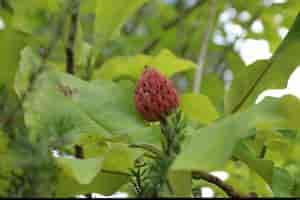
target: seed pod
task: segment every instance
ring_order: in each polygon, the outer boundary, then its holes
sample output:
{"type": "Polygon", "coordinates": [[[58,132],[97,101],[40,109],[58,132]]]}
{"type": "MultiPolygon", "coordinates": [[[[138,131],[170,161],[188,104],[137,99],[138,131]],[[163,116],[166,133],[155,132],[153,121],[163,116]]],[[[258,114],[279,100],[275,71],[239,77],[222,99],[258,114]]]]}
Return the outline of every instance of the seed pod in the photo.
{"type": "Polygon", "coordinates": [[[138,80],[135,92],[135,104],[138,111],[143,117],[146,121],[159,121],[163,115],[167,115],[174,110],[179,106],[179,98],[176,90],[171,81],[165,77],[153,68],[147,67],[142,74],[139,80],[138,80]]]}

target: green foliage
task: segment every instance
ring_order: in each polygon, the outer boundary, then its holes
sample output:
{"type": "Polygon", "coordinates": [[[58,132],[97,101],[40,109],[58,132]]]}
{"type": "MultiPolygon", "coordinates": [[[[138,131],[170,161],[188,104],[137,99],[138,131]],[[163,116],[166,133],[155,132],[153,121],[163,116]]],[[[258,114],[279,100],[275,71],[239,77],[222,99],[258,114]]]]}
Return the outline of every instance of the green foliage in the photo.
{"type": "Polygon", "coordinates": [[[286,87],[289,76],[300,64],[298,53],[300,32],[299,0],[294,0],[266,5],[260,0],[247,1],[237,0],[217,0],[213,31],[207,45],[203,39],[206,33],[212,5],[210,1],[199,0],[192,3],[183,0],[167,1],[127,0],[112,1],[102,0],[26,0],[0,0],[0,32],[0,197],[71,197],[96,193],[110,195],[123,190],[133,197],[194,197],[201,187],[211,187],[217,197],[236,196],[219,184],[226,184],[241,196],[255,193],[260,197],[296,197],[300,195],[300,147],[299,124],[300,102],[298,98],[288,95],[278,99],[269,97],[258,104],[254,104],[258,95],[266,89],[276,89],[286,87]],[[153,67],[173,81],[178,90],[180,105],[177,111],[156,122],[146,122],[136,110],[134,101],[135,85],[145,66],[153,67]],[[246,67],[236,47],[246,39],[264,39],[268,41],[274,55],[268,60],[258,61],[246,67]],[[205,59],[200,94],[192,92],[196,70],[200,58],[205,59]],[[224,181],[202,177],[197,181],[193,175],[198,171],[207,175],[214,170],[225,170],[230,176],[224,181]],[[235,37],[228,30],[228,25],[234,25],[246,33],[235,37]],[[264,28],[260,34],[251,27],[256,20],[260,20],[264,28]],[[284,40],[277,32],[283,28],[290,29],[284,40]],[[249,19],[240,19],[245,12],[249,12],[249,19]],[[65,73],[67,66],[72,68],[75,73],[65,73]],[[204,58],[200,55],[203,49],[208,52],[204,58]],[[233,81],[229,80],[227,74],[233,73],[233,81]],[[232,14],[224,22],[229,9],[232,14]],[[53,155],[54,150],[58,155],[53,155]]]}
{"type": "Polygon", "coordinates": [[[219,115],[212,103],[210,102],[209,98],[203,95],[189,94],[185,94],[181,96],[181,108],[184,113],[189,117],[194,120],[202,124],[208,124],[219,118],[219,115]]]}
{"type": "Polygon", "coordinates": [[[118,33],[118,31],[125,22],[127,19],[129,17],[140,7],[148,0],[124,0],[118,1],[117,5],[116,3],[112,1],[98,0],[96,4],[96,9],[95,32],[95,39],[97,44],[101,47],[109,40],[118,33]]]}
{"type": "Polygon", "coordinates": [[[224,166],[224,163],[229,159],[236,144],[241,139],[252,135],[251,134],[250,130],[257,127],[262,128],[299,128],[297,121],[297,115],[294,115],[288,112],[290,104],[297,106],[292,111],[298,114],[300,106],[299,101],[296,97],[291,96],[287,96],[279,100],[270,98],[246,111],[235,115],[230,116],[213,124],[196,131],[188,138],[184,142],[182,151],[177,158],[173,166],[173,170],[197,170],[199,169],[207,171],[214,170],[224,166]],[[206,158],[209,153],[209,160],[206,158]],[[230,136],[229,141],[227,138],[230,136]]]}
{"type": "Polygon", "coordinates": [[[145,66],[150,66],[158,69],[162,73],[167,76],[170,77],[176,73],[184,72],[196,66],[190,61],[178,58],[171,53],[171,52],[167,50],[163,50],[156,56],[139,55],[131,57],[117,57],[107,61],[104,65],[100,67],[100,69],[95,72],[94,77],[96,79],[103,79],[114,80],[124,78],[132,79],[137,80],[143,70],[145,66]]]}
{"type": "Polygon", "coordinates": [[[174,192],[175,197],[192,197],[192,176],[190,172],[178,171],[175,172],[173,171],[172,170],[168,176],[169,181],[174,192]]]}
{"type": "Polygon", "coordinates": [[[65,174],[66,174],[72,177],[80,184],[88,184],[92,182],[92,181],[97,175],[101,169],[101,165],[103,160],[103,158],[90,158],[82,160],[81,159],[67,158],[57,158],[56,160],[59,166],[64,170],[65,174]]]}
{"type": "Polygon", "coordinates": [[[103,172],[100,172],[97,176],[90,184],[84,185],[80,184],[73,179],[65,175],[66,174],[61,174],[58,178],[57,182],[55,186],[56,186],[55,196],[58,197],[64,198],[76,195],[88,194],[93,192],[98,193],[105,195],[111,195],[120,189],[121,186],[128,182],[128,176],[112,174],[103,172]]]}
{"type": "MultiPolygon", "coordinates": [[[[133,86],[130,82],[127,87],[120,87],[120,85],[109,81],[99,80],[89,83],[68,75],[58,72],[46,71],[40,75],[41,79],[36,82],[33,91],[24,103],[25,117],[25,123],[30,129],[32,139],[36,138],[37,134],[42,133],[50,136],[70,134],[97,134],[106,139],[125,134],[128,135],[139,132],[143,132],[148,129],[136,112],[133,100],[133,86]],[[58,104],[53,104],[53,102],[61,102],[58,104]],[[110,96],[114,96],[113,100],[110,96]]],[[[22,91],[27,89],[26,85],[30,84],[30,77],[37,69],[39,65],[35,63],[29,49],[24,49],[20,71],[17,75],[16,87],[17,91],[22,91]],[[23,62],[27,63],[22,66],[23,62]]]]}
{"type": "Polygon", "coordinates": [[[22,33],[18,32],[11,27],[10,24],[11,17],[4,13],[5,18],[5,23],[8,24],[6,29],[0,32],[0,39],[1,43],[0,52],[0,58],[1,68],[0,66],[1,71],[0,76],[0,84],[1,86],[5,85],[10,88],[8,89],[13,89],[12,87],[14,79],[15,73],[17,71],[19,58],[20,58],[19,54],[20,50],[24,47],[25,43],[26,36],[22,33]]]}
{"type": "Polygon", "coordinates": [[[225,109],[227,113],[236,112],[245,108],[250,105],[254,102],[258,95],[266,89],[284,88],[290,75],[296,68],[300,64],[297,58],[297,49],[299,49],[299,42],[298,42],[300,30],[299,31],[300,18],[299,14],[289,33],[284,40],[271,59],[267,61],[259,61],[252,65],[246,68],[238,74],[225,100],[225,109]],[[282,70],[283,66],[286,69],[282,70]]]}

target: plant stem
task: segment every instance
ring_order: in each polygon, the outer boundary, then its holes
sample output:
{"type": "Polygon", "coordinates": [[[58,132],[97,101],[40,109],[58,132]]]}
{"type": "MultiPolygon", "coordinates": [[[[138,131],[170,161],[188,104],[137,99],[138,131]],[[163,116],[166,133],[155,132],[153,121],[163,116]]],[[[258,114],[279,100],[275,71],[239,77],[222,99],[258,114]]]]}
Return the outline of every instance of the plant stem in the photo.
{"type": "Polygon", "coordinates": [[[226,193],[229,197],[238,198],[245,198],[249,196],[245,196],[236,191],[231,185],[227,184],[217,177],[205,172],[201,171],[195,171],[193,172],[192,173],[192,177],[195,179],[202,179],[217,186],[222,189],[222,190],[226,192],[226,193]]]}
{"type": "Polygon", "coordinates": [[[147,173],[148,182],[143,190],[145,192],[141,197],[149,197],[153,198],[158,197],[163,190],[166,186],[172,195],[173,191],[167,177],[169,169],[180,149],[180,144],[182,137],[182,130],[184,127],[182,121],[181,112],[176,111],[176,112],[172,114],[167,117],[162,117],[160,121],[161,129],[164,138],[163,142],[163,152],[159,154],[163,154],[159,157],[161,158],[155,160],[154,163],[151,163],[148,169],[148,175],[147,173]]]}
{"type": "Polygon", "coordinates": [[[202,42],[200,53],[198,61],[198,66],[197,66],[194,78],[193,92],[196,93],[196,94],[200,92],[202,79],[203,74],[203,70],[206,60],[209,42],[211,37],[214,25],[215,17],[217,9],[216,10],[217,4],[217,0],[211,0],[210,3],[209,11],[209,15],[206,29],[202,42]]]}
{"type": "Polygon", "coordinates": [[[75,70],[75,58],[74,47],[75,43],[78,24],[79,15],[80,1],[78,0],[72,0],[71,4],[71,20],[69,29],[69,33],[67,42],[65,50],[66,56],[66,72],[72,74],[74,74],[75,70]]]}

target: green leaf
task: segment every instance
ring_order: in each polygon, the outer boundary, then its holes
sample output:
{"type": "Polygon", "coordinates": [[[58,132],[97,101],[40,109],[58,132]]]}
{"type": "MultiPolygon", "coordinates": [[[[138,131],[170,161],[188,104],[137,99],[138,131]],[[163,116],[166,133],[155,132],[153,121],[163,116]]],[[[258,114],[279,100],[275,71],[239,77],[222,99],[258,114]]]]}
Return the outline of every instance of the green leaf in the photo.
{"type": "Polygon", "coordinates": [[[107,41],[111,40],[115,36],[118,34],[121,27],[131,15],[132,15],[136,12],[138,8],[142,6],[148,0],[119,0],[117,3],[113,1],[101,0],[96,1],[96,10],[95,31],[96,47],[103,47],[107,41]]]}
{"type": "Polygon", "coordinates": [[[273,129],[280,128],[299,128],[298,118],[296,114],[300,112],[300,102],[296,97],[290,96],[286,96],[280,99],[267,98],[261,103],[248,110],[225,118],[213,124],[195,131],[192,135],[185,139],[181,152],[176,159],[172,167],[173,170],[200,170],[209,171],[223,167],[226,162],[231,156],[234,148],[239,140],[252,134],[250,130],[256,127],[272,127],[273,129]],[[207,157],[209,154],[209,160],[207,157]]]}
{"type": "Polygon", "coordinates": [[[49,25],[51,21],[51,17],[50,17],[53,12],[58,10],[62,6],[60,1],[56,0],[42,0],[44,1],[36,0],[30,0],[26,1],[19,1],[14,3],[15,14],[13,16],[12,20],[12,24],[14,28],[25,33],[38,35],[45,34],[45,30],[47,30],[47,26],[49,25]]]}
{"type": "Polygon", "coordinates": [[[208,124],[219,118],[219,115],[215,108],[207,96],[199,94],[193,94],[189,93],[191,94],[185,94],[180,97],[180,106],[183,112],[190,118],[202,124],[208,124]]]}
{"type": "Polygon", "coordinates": [[[242,69],[243,71],[246,66],[245,65],[245,64],[239,54],[235,52],[232,50],[233,51],[229,51],[226,55],[226,58],[229,63],[230,68],[234,75],[237,75],[242,69]]]}
{"type": "Polygon", "coordinates": [[[66,174],[74,178],[78,183],[83,184],[90,184],[95,177],[97,176],[98,172],[100,172],[103,159],[102,157],[97,158],[79,159],[72,158],[58,157],[60,158],[56,158],[58,165],[59,166],[63,169],[66,174]]]}
{"type": "Polygon", "coordinates": [[[128,170],[134,167],[134,162],[141,153],[135,149],[128,148],[128,145],[123,144],[119,143],[111,143],[110,146],[110,151],[105,154],[105,158],[103,164],[103,169],[104,169],[115,172],[123,172],[128,173],[129,171],[128,170]]]}
{"type": "Polygon", "coordinates": [[[300,64],[300,60],[298,54],[298,49],[300,49],[299,34],[300,36],[300,15],[298,15],[290,31],[277,50],[273,56],[269,61],[259,61],[250,66],[247,67],[237,75],[228,94],[226,95],[225,100],[225,109],[226,113],[232,113],[244,109],[250,105],[253,104],[258,95],[262,92],[267,89],[275,89],[282,88],[286,87],[287,81],[290,75],[296,68],[300,64]]]}
{"type": "Polygon", "coordinates": [[[192,197],[192,176],[190,172],[178,171],[170,171],[168,175],[168,179],[170,183],[170,185],[174,193],[175,197],[192,197]]]}
{"type": "Polygon", "coordinates": [[[273,194],[269,186],[264,179],[263,179],[255,172],[251,169],[245,164],[241,162],[237,161],[231,161],[231,160],[225,165],[227,166],[223,169],[230,175],[226,181],[227,184],[234,186],[235,190],[236,190],[243,194],[248,194],[250,191],[255,193],[258,194],[258,197],[273,197],[273,194]]]}
{"type": "Polygon", "coordinates": [[[17,164],[17,161],[19,161],[19,157],[16,156],[14,148],[10,148],[11,146],[11,142],[6,132],[5,132],[0,129],[0,161],[1,159],[0,166],[0,195],[1,197],[8,196],[8,192],[11,188],[14,180],[14,175],[13,177],[12,172],[14,172],[14,174],[18,174],[21,170],[17,164]]]}
{"type": "Polygon", "coordinates": [[[102,172],[96,176],[90,184],[84,185],[78,183],[72,178],[62,173],[59,175],[58,180],[56,183],[56,191],[55,196],[58,197],[68,197],[78,195],[93,193],[97,193],[105,195],[111,195],[119,190],[121,186],[127,182],[128,182],[129,178],[128,176],[123,176],[125,175],[106,173],[102,172]]]}
{"type": "MultiPolygon", "coordinates": [[[[213,103],[216,107],[218,111],[219,110],[223,111],[224,94],[225,92],[224,81],[220,79],[219,75],[215,73],[210,73],[204,75],[201,88],[201,92],[199,93],[206,95],[213,103]]],[[[194,72],[193,74],[196,72],[192,71],[194,72]]]]}
{"type": "MultiPolygon", "coordinates": [[[[23,105],[25,114],[25,122],[30,131],[31,139],[35,140],[42,132],[43,136],[54,137],[70,134],[96,134],[102,138],[109,138],[123,136],[128,138],[130,142],[148,143],[147,142],[158,144],[160,131],[156,128],[148,126],[139,115],[136,111],[133,98],[134,92],[133,84],[123,83],[118,84],[110,81],[99,80],[91,82],[87,82],[70,75],[54,71],[50,71],[46,68],[43,72],[39,74],[23,105]]],[[[19,96],[28,88],[29,80],[38,68],[39,59],[30,48],[26,48],[22,53],[22,59],[20,69],[17,75],[15,86],[19,96]]]]}
{"type": "Polygon", "coordinates": [[[26,47],[20,52],[21,60],[20,58],[19,68],[17,71],[15,78],[15,87],[16,93],[20,96],[25,94],[31,83],[31,78],[33,74],[37,73],[37,72],[41,66],[40,67],[41,62],[40,58],[37,55],[30,47],[26,47]]]}
{"type": "Polygon", "coordinates": [[[293,178],[285,169],[276,167],[275,169],[274,167],[273,174],[271,188],[273,192],[275,197],[291,197],[291,194],[295,183],[293,178]]]}
{"type": "MultiPolygon", "coordinates": [[[[141,153],[135,149],[130,149],[127,145],[119,143],[107,143],[102,151],[94,152],[94,154],[98,154],[97,157],[82,159],[78,159],[61,157],[56,159],[58,163],[64,170],[60,175],[57,188],[58,196],[81,194],[96,192],[106,195],[116,192],[119,187],[129,181],[129,169],[134,168],[134,162],[141,153]],[[74,188],[62,189],[70,184],[74,188]]],[[[91,150],[88,144],[82,146],[85,153],[91,150]]]]}
{"type": "MultiPolygon", "coordinates": [[[[101,171],[105,172],[108,171],[112,173],[125,174],[129,173],[129,169],[132,169],[134,166],[135,160],[143,153],[134,149],[129,148],[128,145],[120,143],[113,143],[109,142],[101,148],[97,150],[94,145],[90,146],[89,143],[84,144],[80,145],[83,149],[85,159],[80,159],[65,157],[60,157],[56,158],[58,165],[63,169],[65,174],[69,176],[74,178],[79,184],[90,184],[93,180],[99,173],[101,171]],[[95,150],[97,151],[91,153],[95,154],[93,158],[88,151],[95,150]],[[92,150],[88,148],[92,146],[92,150]]],[[[100,140],[96,143],[100,146],[100,140]]]]}
{"type": "Polygon", "coordinates": [[[111,80],[123,78],[129,78],[135,80],[137,80],[143,70],[145,66],[150,66],[155,68],[168,77],[170,77],[176,73],[183,72],[195,67],[195,64],[190,61],[178,58],[174,55],[169,50],[165,49],[160,51],[160,53],[156,56],[139,55],[127,57],[126,56],[116,57],[109,60],[94,73],[94,79],[102,79],[111,80]]]}
{"type": "Polygon", "coordinates": [[[6,85],[10,90],[14,88],[13,87],[14,77],[18,67],[18,65],[20,58],[20,52],[22,48],[23,48],[25,44],[26,36],[23,34],[14,30],[10,25],[10,22],[9,17],[5,17],[4,23],[6,24],[5,29],[0,31],[0,44],[1,42],[0,49],[0,88],[2,84],[6,85]]]}
{"type": "Polygon", "coordinates": [[[0,154],[3,153],[5,153],[8,149],[8,145],[9,141],[5,134],[1,129],[0,132],[0,154]]]}
{"type": "Polygon", "coordinates": [[[250,151],[250,149],[244,142],[240,142],[236,147],[233,154],[236,158],[242,161],[248,165],[248,167],[255,171],[256,173],[262,177],[263,177],[266,182],[270,183],[272,182],[273,170],[273,162],[270,160],[258,159],[254,152],[250,151]]]}

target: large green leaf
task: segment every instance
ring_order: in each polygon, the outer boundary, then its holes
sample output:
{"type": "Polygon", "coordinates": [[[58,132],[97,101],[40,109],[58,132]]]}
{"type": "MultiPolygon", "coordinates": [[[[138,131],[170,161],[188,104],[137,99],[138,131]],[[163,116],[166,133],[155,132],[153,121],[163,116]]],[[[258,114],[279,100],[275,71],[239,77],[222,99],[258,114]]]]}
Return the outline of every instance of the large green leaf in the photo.
{"type": "Polygon", "coordinates": [[[83,184],[88,184],[92,182],[92,181],[97,175],[100,171],[103,159],[102,157],[97,158],[79,159],[72,158],[58,157],[60,158],[56,158],[56,160],[58,164],[63,170],[66,174],[74,178],[78,183],[83,184]]]}
{"type": "Polygon", "coordinates": [[[273,172],[273,168],[274,166],[272,161],[270,160],[258,159],[254,152],[252,152],[248,146],[243,142],[240,142],[236,147],[233,154],[235,158],[236,158],[242,161],[248,165],[248,167],[255,171],[256,173],[262,177],[263,177],[266,182],[271,183],[272,181],[273,172]]]}
{"type": "Polygon", "coordinates": [[[137,9],[144,4],[148,0],[118,0],[118,2],[113,1],[101,0],[96,1],[96,12],[95,29],[95,33],[96,47],[102,47],[108,41],[118,34],[118,32],[121,27],[132,14],[134,14],[137,9]]]}
{"type": "Polygon", "coordinates": [[[249,131],[255,127],[266,128],[272,127],[273,129],[286,127],[291,128],[299,128],[298,118],[298,114],[300,111],[300,102],[296,97],[290,96],[286,96],[280,99],[268,98],[261,103],[246,111],[228,117],[204,128],[198,130],[186,139],[183,144],[182,151],[176,159],[172,168],[175,170],[204,170],[209,171],[223,167],[225,163],[231,156],[234,148],[239,140],[248,136],[253,132],[249,131]]]}
{"type": "Polygon", "coordinates": [[[168,179],[170,183],[170,185],[174,193],[175,197],[192,197],[192,176],[191,172],[179,171],[170,171],[168,175],[168,179]]]}
{"type": "MultiPolygon", "coordinates": [[[[142,135],[151,134],[160,134],[155,129],[147,126],[136,111],[133,99],[134,89],[132,84],[117,84],[110,81],[103,81],[87,82],[70,75],[45,69],[42,73],[38,73],[38,78],[34,81],[32,89],[28,94],[25,103],[24,101],[25,122],[31,132],[31,139],[36,139],[38,134],[49,135],[53,137],[58,135],[73,134],[97,134],[103,138],[109,138],[122,135],[125,136],[132,134],[134,140],[135,136],[140,137],[141,142],[146,142],[147,138],[151,139],[159,137],[147,137],[143,140],[142,135]]],[[[25,92],[31,82],[32,73],[35,73],[39,66],[39,59],[30,48],[26,48],[23,52],[21,66],[15,83],[16,89],[19,95],[25,92]]]]}
{"type": "Polygon", "coordinates": [[[108,171],[114,173],[129,173],[129,169],[131,169],[134,167],[134,163],[137,158],[141,153],[135,149],[128,148],[128,145],[120,143],[107,143],[106,149],[101,152],[92,152],[97,155],[94,157],[87,157],[85,153],[88,145],[83,147],[84,154],[85,158],[83,159],[79,159],[71,157],[60,157],[56,158],[56,161],[63,170],[66,175],[73,178],[80,184],[90,184],[93,180],[99,173],[101,171],[108,171]]]}
{"type": "Polygon", "coordinates": [[[90,184],[84,185],[78,183],[72,178],[62,173],[59,176],[55,186],[56,186],[56,191],[55,196],[58,197],[68,197],[78,195],[94,193],[97,193],[105,195],[111,195],[119,190],[121,186],[127,182],[128,182],[129,178],[128,176],[124,175],[101,172],[97,177],[96,176],[90,184]]]}
{"type": "MultiPolygon", "coordinates": [[[[78,191],[83,191],[87,190],[91,192],[105,191],[104,194],[115,192],[116,186],[121,186],[118,184],[123,184],[128,181],[128,175],[130,171],[134,166],[135,161],[141,154],[141,152],[130,148],[126,145],[121,143],[107,143],[108,144],[103,148],[107,148],[101,151],[93,152],[95,154],[99,154],[95,157],[89,157],[82,159],[73,158],[67,157],[60,157],[56,158],[57,163],[63,170],[60,176],[65,177],[66,180],[59,180],[59,184],[67,184],[64,182],[68,182],[72,185],[77,188],[81,186],[82,188],[78,191]],[[115,182],[108,182],[108,185],[104,185],[107,180],[104,178],[104,180],[99,180],[99,176],[102,177],[108,176],[107,173],[110,174],[115,182]],[[97,185],[99,188],[94,187],[97,185]]],[[[62,191],[58,192],[62,195],[66,194],[69,192],[73,193],[72,195],[78,194],[78,192],[68,188],[66,192],[62,191]]],[[[83,151],[89,153],[85,150],[92,150],[85,147],[89,145],[83,146],[83,151]]],[[[62,185],[58,187],[64,187],[62,185]]],[[[62,188],[57,188],[60,190],[62,188]]],[[[98,141],[98,145],[100,144],[98,141]]]]}
{"type": "Polygon", "coordinates": [[[180,106],[183,112],[190,118],[202,124],[208,124],[212,122],[217,119],[218,119],[219,115],[215,108],[207,96],[203,95],[191,94],[185,94],[180,97],[180,106]]]}
{"type": "Polygon", "coordinates": [[[8,143],[9,141],[4,132],[0,129],[0,154],[3,153],[5,153],[7,151],[8,147],[8,143]]]}
{"type": "Polygon", "coordinates": [[[287,170],[280,168],[277,167],[273,169],[273,175],[272,179],[271,188],[273,192],[275,197],[291,197],[291,196],[294,186],[295,183],[293,177],[289,174],[287,170]]]}
{"type": "Polygon", "coordinates": [[[190,69],[195,67],[195,64],[191,61],[178,58],[174,55],[169,50],[165,49],[160,51],[160,52],[157,56],[139,55],[127,57],[127,56],[116,57],[109,60],[94,73],[94,79],[106,79],[111,80],[123,78],[129,78],[135,80],[139,77],[145,66],[150,66],[155,68],[168,77],[172,76],[176,73],[186,71],[190,69]]]}
{"type": "Polygon", "coordinates": [[[226,59],[229,65],[232,72],[233,72],[234,76],[238,74],[241,70],[244,70],[245,66],[246,68],[245,64],[242,59],[240,55],[232,50],[230,52],[229,50],[227,54],[226,52],[226,59]]]}
{"type": "MultiPolygon", "coordinates": [[[[206,95],[213,103],[216,107],[218,111],[223,111],[224,94],[225,92],[224,81],[220,79],[219,75],[215,73],[209,73],[204,75],[203,80],[201,86],[201,92],[199,93],[206,95]]],[[[195,73],[193,69],[193,75],[195,73]]],[[[194,77],[192,76],[192,81],[194,77]]]]}
{"type": "Polygon", "coordinates": [[[0,128],[0,160],[1,158],[0,167],[0,196],[3,197],[7,196],[8,194],[7,195],[8,190],[12,187],[11,184],[13,180],[12,172],[13,170],[17,171],[17,169],[16,162],[18,158],[16,157],[14,153],[12,153],[12,149],[9,149],[10,145],[10,142],[7,133],[3,132],[0,128]]]}
{"type": "Polygon", "coordinates": [[[237,161],[229,161],[224,169],[229,175],[228,179],[226,181],[227,184],[234,186],[235,190],[239,191],[240,193],[245,194],[249,193],[249,191],[254,192],[259,196],[257,197],[273,197],[273,194],[269,186],[264,179],[263,179],[255,172],[251,169],[245,164],[241,162],[237,161]]]}
{"type": "Polygon", "coordinates": [[[137,158],[137,157],[141,155],[141,153],[135,149],[132,149],[128,147],[129,146],[124,144],[118,143],[111,143],[110,146],[110,150],[105,154],[105,158],[103,164],[103,169],[115,172],[120,172],[129,173],[129,169],[131,169],[134,167],[134,163],[137,158]]]}
{"type": "Polygon", "coordinates": [[[14,78],[18,65],[18,64],[20,57],[20,52],[23,47],[24,47],[25,43],[26,36],[23,34],[13,29],[10,25],[10,17],[6,15],[4,14],[6,13],[1,13],[4,18],[4,22],[6,25],[4,30],[0,30],[0,44],[1,42],[0,49],[0,86],[4,84],[8,86],[9,89],[12,89],[14,78]]]}
{"type": "Polygon", "coordinates": [[[61,2],[57,0],[42,0],[44,1],[36,0],[30,0],[26,1],[16,1],[13,5],[15,10],[15,14],[13,15],[12,22],[11,22],[14,28],[20,31],[30,34],[41,35],[46,33],[45,30],[48,30],[49,25],[51,22],[51,16],[50,14],[62,7],[62,2],[61,2]]]}
{"type": "Polygon", "coordinates": [[[296,68],[300,64],[300,60],[298,55],[298,51],[300,48],[300,44],[299,40],[300,36],[300,15],[298,15],[289,33],[283,41],[273,56],[269,61],[260,61],[246,68],[238,74],[234,81],[230,90],[225,99],[225,112],[230,113],[235,112],[245,108],[250,105],[253,104],[258,95],[262,92],[267,89],[282,88],[286,87],[287,81],[290,75],[296,68]]]}

